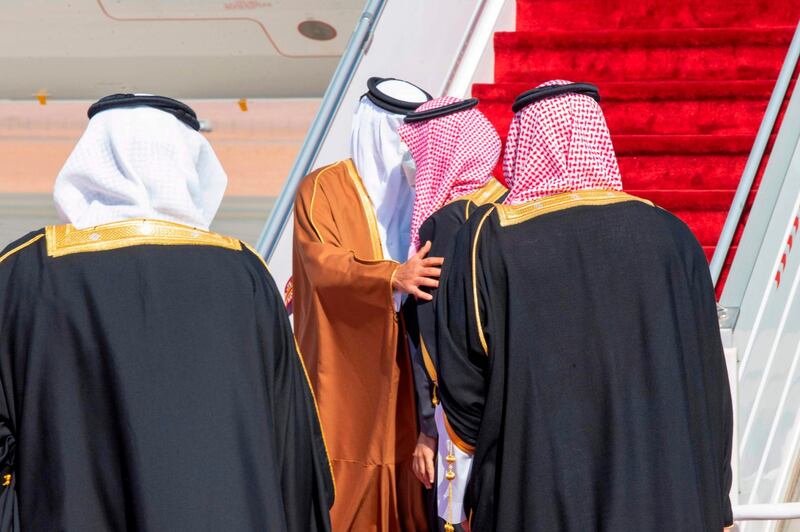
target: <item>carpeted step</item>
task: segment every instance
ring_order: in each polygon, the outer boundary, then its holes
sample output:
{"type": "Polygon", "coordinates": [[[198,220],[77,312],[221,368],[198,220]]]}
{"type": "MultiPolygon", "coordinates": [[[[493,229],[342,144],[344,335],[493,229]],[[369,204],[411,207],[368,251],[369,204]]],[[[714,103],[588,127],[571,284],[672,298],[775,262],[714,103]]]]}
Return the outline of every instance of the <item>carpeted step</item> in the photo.
{"type": "MultiPolygon", "coordinates": [[[[602,107],[611,132],[622,134],[647,134],[656,132],[663,134],[745,134],[754,136],[759,126],[774,86],[775,80],[747,80],[722,83],[709,81],[609,82],[599,82],[602,107]]],[[[533,87],[525,83],[505,83],[501,84],[481,84],[473,86],[473,96],[480,98],[482,111],[491,117],[500,131],[505,133],[512,118],[511,105],[516,96],[533,87]]]]}
{"type": "Polygon", "coordinates": [[[689,155],[712,154],[748,154],[751,148],[753,140],[752,135],[617,135],[612,134],[612,139],[618,155],[644,154],[651,155],[672,154],[689,155]]]}
{"type": "MultiPolygon", "coordinates": [[[[677,189],[673,190],[661,189],[656,190],[648,189],[634,189],[627,187],[625,192],[650,200],[660,207],[670,211],[698,212],[703,211],[723,211],[727,213],[733,201],[735,189],[728,189],[716,190],[712,189],[696,190],[677,189]]],[[[748,207],[752,204],[755,194],[754,190],[749,196],[747,202],[748,207]]]]}
{"type": "MultiPolygon", "coordinates": [[[[675,213],[694,231],[710,260],[717,241],[800,14],[800,5],[794,0],[617,0],[517,0],[517,32],[495,35],[495,85],[475,86],[473,94],[482,99],[481,107],[504,138],[511,119],[510,103],[518,93],[551,79],[594,82],[600,86],[603,110],[611,131],[626,189],[675,213]]],[[[764,170],[761,165],[717,287],[720,292],[764,170]]]]}
{"type": "Polygon", "coordinates": [[[562,30],[591,30],[600,27],[608,29],[639,28],[681,28],[745,26],[750,27],[769,27],[795,24],[800,16],[800,4],[795,0],[673,0],[666,1],[618,0],[611,2],[606,0],[517,0],[517,29],[521,31],[562,30]]]}
{"type": "MultiPolygon", "coordinates": [[[[717,243],[734,197],[735,190],[703,191],[697,191],[637,190],[626,188],[626,192],[639,197],[647,199],[662,208],[671,212],[683,220],[692,230],[699,242],[703,245],[713,246],[717,243]]],[[[749,194],[746,204],[748,210],[752,205],[756,194],[754,190],[749,194]]]]}
{"type": "Polygon", "coordinates": [[[719,154],[701,155],[663,154],[648,155],[633,154],[618,157],[620,171],[626,186],[637,189],[657,190],[662,189],[672,190],[677,189],[732,189],[737,187],[746,163],[747,154],[719,154]]]}
{"type": "Polygon", "coordinates": [[[776,79],[794,31],[794,27],[759,29],[742,28],[678,30],[563,31],[496,33],[495,38],[495,67],[496,81],[537,84],[550,79],[562,79],[586,81],[618,81],[776,79]]]}
{"type": "MultiPolygon", "coordinates": [[[[749,153],[706,154],[657,153],[653,154],[630,153],[618,156],[619,167],[626,188],[640,190],[734,190],[738,185],[749,153]]],[[[499,167],[496,171],[497,175],[501,175],[503,169],[499,167]]],[[[756,181],[755,189],[760,181],[760,174],[756,181]]]]}
{"type": "MultiPolygon", "coordinates": [[[[619,167],[626,189],[642,190],[736,190],[752,146],[753,135],[612,135],[612,140],[618,157],[619,167]]],[[[760,174],[755,181],[754,191],[760,182],[760,174]]],[[[765,153],[768,158],[771,149],[771,143],[765,153]]]]}
{"type": "Polygon", "coordinates": [[[728,212],[719,210],[708,211],[676,210],[672,209],[671,212],[686,223],[701,244],[707,246],[713,246],[717,243],[726,219],[728,212]]]}
{"type": "MultiPolygon", "coordinates": [[[[736,190],[752,146],[753,135],[613,135],[612,139],[618,156],[620,169],[626,188],[638,190],[736,190]]],[[[755,181],[754,191],[760,182],[760,174],[755,181]]],[[[771,152],[767,149],[766,156],[771,152]]]]}

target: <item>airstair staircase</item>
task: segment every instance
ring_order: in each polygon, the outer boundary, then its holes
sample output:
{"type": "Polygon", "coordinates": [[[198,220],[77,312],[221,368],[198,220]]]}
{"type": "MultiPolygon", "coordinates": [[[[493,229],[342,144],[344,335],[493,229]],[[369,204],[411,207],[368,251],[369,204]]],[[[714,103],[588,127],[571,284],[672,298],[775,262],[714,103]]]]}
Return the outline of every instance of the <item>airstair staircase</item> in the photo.
{"type": "Polygon", "coordinates": [[[800,482],[800,92],[794,86],[800,43],[800,5],[791,0],[618,0],[436,0],[369,0],[292,172],[265,227],[258,247],[268,260],[279,284],[286,284],[291,274],[291,207],[297,183],[310,169],[347,156],[351,112],[369,76],[387,74],[415,81],[437,94],[480,96],[482,107],[503,137],[510,121],[510,103],[516,94],[549,79],[597,82],[627,189],[674,212],[690,226],[705,249],[717,287],[721,328],[734,395],[736,426],[733,497],[738,528],[750,532],[800,532],[800,482]]]}

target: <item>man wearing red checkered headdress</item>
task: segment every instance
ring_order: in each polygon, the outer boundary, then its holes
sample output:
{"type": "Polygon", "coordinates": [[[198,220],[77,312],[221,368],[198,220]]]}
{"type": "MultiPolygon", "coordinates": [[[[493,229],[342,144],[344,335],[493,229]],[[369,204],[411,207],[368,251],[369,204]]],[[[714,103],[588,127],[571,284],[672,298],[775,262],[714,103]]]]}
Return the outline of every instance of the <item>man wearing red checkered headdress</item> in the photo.
{"type": "Polygon", "coordinates": [[[474,531],[523,530],[534,532],[633,531],[719,531],[733,522],[728,494],[731,484],[732,409],[712,284],[704,254],[690,230],[673,215],[624,192],[611,140],[594,85],[554,81],[522,94],[516,101],[504,159],[504,173],[510,192],[502,205],[479,207],[459,232],[435,300],[439,390],[452,440],[475,454],[464,503],[474,531]]]}
{"type": "MultiPolygon", "coordinates": [[[[405,118],[405,124],[398,129],[399,135],[408,148],[412,161],[406,161],[406,173],[415,190],[410,239],[412,246],[411,253],[417,252],[424,244],[429,245],[431,255],[445,258],[445,269],[455,234],[479,205],[499,200],[508,190],[490,175],[497,164],[501,149],[501,142],[495,128],[477,108],[478,99],[461,100],[453,97],[441,97],[426,103],[405,118]]],[[[466,518],[462,508],[463,494],[472,458],[454,446],[446,432],[443,411],[438,404],[433,302],[411,298],[405,304],[414,369],[420,431],[413,467],[418,479],[429,489],[434,489],[437,529],[446,531],[461,530],[460,525],[466,518]]],[[[436,289],[425,289],[434,294],[436,289]]]]}

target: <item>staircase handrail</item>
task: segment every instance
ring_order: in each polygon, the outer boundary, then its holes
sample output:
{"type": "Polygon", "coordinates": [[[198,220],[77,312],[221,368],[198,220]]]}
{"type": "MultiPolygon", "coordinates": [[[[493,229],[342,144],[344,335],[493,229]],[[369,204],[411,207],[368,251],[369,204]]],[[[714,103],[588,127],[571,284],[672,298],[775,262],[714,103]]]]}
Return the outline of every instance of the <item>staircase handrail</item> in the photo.
{"type": "Polygon", "coordinates": [[[800,57],[800,22],[797,27],[774,88],[764,116],[738,186],[710,264],[711,275],[715,285],[718,281],[737,229],[749,195],[763,158],[768,143],[800,57]]]}
{"type": "Polygon", "coordinates": [[[482,0],[473,15],[468,29],[465,34],[459,47],[459,53],[453,62],[441,94],[461,98],[468,94],[474,77],[488,44],[494,35],[496,25],[507,0],[482,0]]]}
{"type": "Polygon", "coordinates": [[[733,511],[734,521],[763,521],[800,519],[800,503],[755,504],[734,506],[733,511]]]}
{"type": "MultiPolygon", "coordinates": [[[[310,128],[305,140],[257,243],[257,249],[267,261],[271,259],[291,214],[296,190],[301,180],[312,168],[321,150],[332,121],[340,107],[372,36],[381,14],[388,0],[369,0],[330,84],[323,97],[322,104],[310,128]]],[[[441,93],[461,97],[466,95],[484,52],[494,33],[495,27],[507,0],[479,0],[458,48],[458,52],[451,65],[441,93]]]]}
{"type": "Polygon", "coordinates": [[[351,82],[355,71],[371,39],[374,29],[387,0],[368,0],[354,31],[326,90],[319,109],[311,125],[280,194],[261,233],[256,248],[261,256],[269,260],[288,221],[293,207],[295,192],[302,178],[307,174],[318,155],[333,119],[351,82]]]}

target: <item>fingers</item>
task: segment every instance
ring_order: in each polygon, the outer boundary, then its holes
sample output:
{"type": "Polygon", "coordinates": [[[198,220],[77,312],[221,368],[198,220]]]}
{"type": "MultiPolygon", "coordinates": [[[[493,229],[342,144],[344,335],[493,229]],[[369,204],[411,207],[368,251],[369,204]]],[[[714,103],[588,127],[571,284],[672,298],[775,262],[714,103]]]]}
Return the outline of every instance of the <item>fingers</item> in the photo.
{"type": "Polygon", "coordinates": [[[420,273],[419,275],[425,277],[440,277],[441,273],[441,269],[439,268],[423,268],[420,273]]]}
{"type": "Polygon", "coordinates": [[[410,293],[416,297],[417,299],[425,301],[430,301],[434,300],[432,295],[425,292],[416,287],[414,287],[410,293]]]}
{"type": "Polygon", "coordinates": [[[422,452],[419,457],[420,479],[424,486],[429,490],[432,486],[432,481],[429,480],[429,476],[427,473],[427,463],[426,465],[427,459],[422,452]]]}
{"type": "Polygon", "coordinates": [[[419,481],[423,484],[425,483],[425,479],[420,470],[419,458],[415,453],[413,457],[412,464],[412,469],[415,475],[419,481]]]}
{"type": "Polygon", "coordinates": [[[435,480],[435,469],[433,457],[432,453],[428,456],[426,456],[424,461],[427,475],[428,485],[429,487],[432,486],[435,480]]]}
{"type": "Polygon", "coordinates": [[[426,241],[425,245],[420,248],[416,255],[418,258],[423,259],[431,249],[431,243],[430,241],[426,241]]]}
{"type": "Polygon", "coordinates": [[[434,288],[438,288],[439,284],[438,280],[425,277],[421,277],[417,279],[417,286],[422,286],[434,288]]]}
{"type": "Polygon", "coordinates": [[[421,265],[424,267],[432,267],[441,266],[444,262],[444,257],[428,257],[421,260],[421,265]]]}
{"type": "Polygon", "coordinates": [[[429,476],[426,470],[426,461],[424,457],[419,452],[415,452],[413,458],[412,465],[412,469],[415,475],[420,482],[429,490],[432,486],[432,481],[428,480],[429,476]]]}

